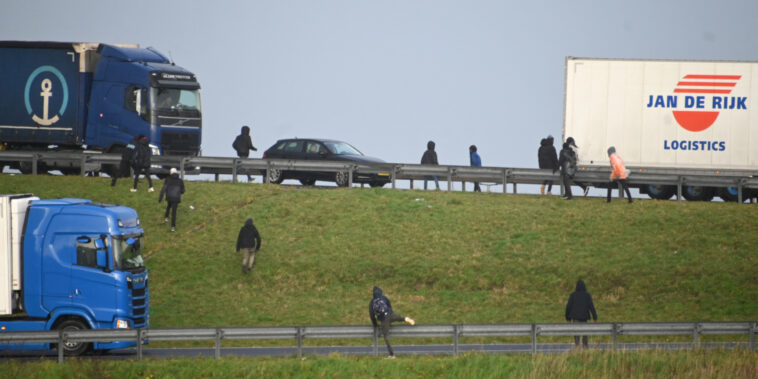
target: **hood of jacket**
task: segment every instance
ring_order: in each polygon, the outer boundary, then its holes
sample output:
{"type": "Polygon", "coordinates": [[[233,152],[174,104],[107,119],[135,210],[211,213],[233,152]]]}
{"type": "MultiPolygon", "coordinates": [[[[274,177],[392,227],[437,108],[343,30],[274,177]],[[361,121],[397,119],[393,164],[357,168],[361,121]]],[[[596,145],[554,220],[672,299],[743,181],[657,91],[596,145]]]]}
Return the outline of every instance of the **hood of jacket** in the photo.
{"type": "Polygon", "coordinates": [[[245,227],[252,227],[253,225],[253,220],[252,218],[248,218],[245,223],[245,227]]]}
{"type": "Polygon", "coordinates": [[[581,279],[577,281],[575,291],[578,292],[586,292],[586,286],[584,282],[581,279]]]}
{"type": "Polygon", "coordinates": [[[241,134],[245,135],[249,135],[250,131],[250,128],[247,126],[242,126],[241,129],[241,134]]]}
{"type": "Polygon", "coordinates": [[[427,144],[428,151],[429,150],[434,150],[435,148],[435,142],[431,141],[430,140],[427,144]]]}
{"type": "Polygon", "coordinates": [[[377,286],[374,286],[373,291],[373,296],[374,298],[378,298],[384,295],[382,289],[377,286]]]}

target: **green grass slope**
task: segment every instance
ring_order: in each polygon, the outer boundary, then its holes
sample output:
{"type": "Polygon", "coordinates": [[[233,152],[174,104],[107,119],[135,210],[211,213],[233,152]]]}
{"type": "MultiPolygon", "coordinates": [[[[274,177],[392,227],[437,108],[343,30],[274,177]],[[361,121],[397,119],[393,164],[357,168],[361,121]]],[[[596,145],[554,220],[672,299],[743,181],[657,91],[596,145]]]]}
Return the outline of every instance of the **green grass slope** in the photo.
{"type": "MultiPolygon", "coordinates": [[[[384,189],[319,189],[257,184],[189,182],[178,214],[178,231],[172,234],[162,222],[165,203],[157,203],[158,192],[149,193],[143,180],[138,193],[129,193],[130,180],[121,180],[114,189],[105,178],[0,175],[0,193],[33,193],[43,198],[75,197],[122,204],[137,209],[146,234],[144,248],[150,273],[152,327],[252,326],[264,325],[367,324],[367,309],[374,284],[383,288],[398,312],[413,317],[421,324],[562,322],[565,303],[578,278],[584,279],[593,296],[601,321],[631,321],[758,320],[758,207],[751,205],[642,200],[631,204],[617,200],[610,204],[596,198],[578,198],[573,201],[529,195],[403,191],[384,189]],[[255,271],[245,276],[241,272],[241,256],[235,252],[236,235],[247,217],[253,217],[263,237],[263,247],[257,255],[255,271]]],[[[155,181],[157,191],[163,181],[155,181]]]]}

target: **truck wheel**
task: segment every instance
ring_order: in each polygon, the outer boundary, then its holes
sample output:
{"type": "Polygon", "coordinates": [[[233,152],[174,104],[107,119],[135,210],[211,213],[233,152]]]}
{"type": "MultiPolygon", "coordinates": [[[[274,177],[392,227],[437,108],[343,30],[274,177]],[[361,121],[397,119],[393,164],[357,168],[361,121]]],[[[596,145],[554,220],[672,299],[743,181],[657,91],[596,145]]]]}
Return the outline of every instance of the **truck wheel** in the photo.
{"type": "MultiPolygon", "coordinates": [[[[76,356],[80,355],[86,351],[90,348],[90,343],[67,342],[63,344],[64,353],[65,355],[76,356]]],[[[82,322],[78,320],[74,319],[70,319],[62,322],[57,326],[57,330],[71,331],[80,330],[85,330],[89,328],[82,322]]]]}
{"type": "MultiPolygon", "coordinates": [[[[738,187],[727,187],[725,188],[719,188],[717,193],[720,198],[726,202],[736,202],[738,199],[738,187]]],[[[744,187],[742,192],[743,202],[748,201],[750,197],[750,190],[745,188],[744,187]]]]}
{"type": "Polygon", "coordinates": [[[268,175],[267,173],[269,183],[280,184],[283,180],[283,174],[282,170],[273,168],[268,170],[268,175]]]}
{"type": "Polygon", "coordinates": [[[649,196],[653,199],[663,200],[667,200],[671,198],[674,194],[676,192],[676,188],[672,186],[662,185],[646,185],[645,190],[649,196]]]}
{"type": "Polygon", "coordinates": [[[338,187],[347,187],[349,184],[349,172],[337,172],[335,175],[335,181],[338,187]]]}
{"type": "Polygon", "coordinates": [[[683,195],[687,200],[692,201],[711,201],[714,196],[714,189],[710,187],[691,186],[687,186],[683,188],[683,195]]]}

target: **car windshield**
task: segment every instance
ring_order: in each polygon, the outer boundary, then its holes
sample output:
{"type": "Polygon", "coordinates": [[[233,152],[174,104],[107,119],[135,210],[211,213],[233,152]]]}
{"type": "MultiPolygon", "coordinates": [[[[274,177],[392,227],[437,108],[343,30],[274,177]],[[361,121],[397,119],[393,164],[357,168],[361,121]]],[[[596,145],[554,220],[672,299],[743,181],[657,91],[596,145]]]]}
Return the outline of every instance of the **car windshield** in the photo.
{"type": "Polygon", "coordinates": [[[114,237],[114,259],[115,269],[120,270],[128,270],[133,271],[145,268],[143,256],[141,254],[141,243],[142,235],[134,235],[132,236],[120,236],[114,237]]]}
{"type": "Polygon", "coordinates": [[[333,141],[326,141],[324,143],[331,152],[336,155],[364,155],[360,151],[355,148],[347,143],[343,142],[333,141]]]}

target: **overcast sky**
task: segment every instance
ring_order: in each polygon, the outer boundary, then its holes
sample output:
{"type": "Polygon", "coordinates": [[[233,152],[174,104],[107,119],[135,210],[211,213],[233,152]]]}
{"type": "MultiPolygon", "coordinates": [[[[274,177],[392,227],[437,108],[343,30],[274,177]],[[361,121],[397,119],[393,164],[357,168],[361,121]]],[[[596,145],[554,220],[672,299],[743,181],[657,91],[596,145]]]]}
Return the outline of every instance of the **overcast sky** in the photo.
{"type": "Polygon", "coordinates": [[[379,1],[342,0],[200,1],[79,1],[5,0],[0,13],[0,39],[127,43],[154,47],[197,75],[202,87],[204,127],[202,146],[204,156],[234,156],[231,144],[243,124],[251,125],[257,158],[278,139],[292,137],[319,137],[346,140],[367,154],[390,162],[418,163],[429,139],[436,141],[440,164],[468,165],[468,146],[476,143],[485,166],[537,167],[536,152],[541,138],[551,134],[559,141],[562,135],[565,57],[743,60],[758,61],[758,0],[529,1],[525,2],[470,0],[379,1]]]}

